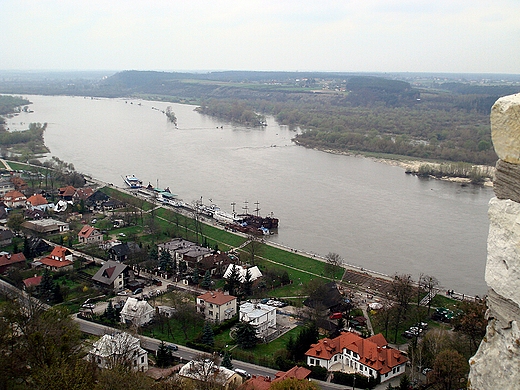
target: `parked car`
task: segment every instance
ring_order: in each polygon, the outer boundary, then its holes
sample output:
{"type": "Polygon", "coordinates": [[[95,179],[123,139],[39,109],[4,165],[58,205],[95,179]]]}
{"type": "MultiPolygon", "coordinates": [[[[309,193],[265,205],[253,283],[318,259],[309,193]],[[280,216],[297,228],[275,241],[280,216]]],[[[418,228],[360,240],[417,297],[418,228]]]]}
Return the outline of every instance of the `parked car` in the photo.
{"type": "Polygon", "coordinates": [[[91,303],[84,303],[82,306],[83,309],[91,309],[91,310],[95,308],[95,304],[91,303]]]}
{"type": "Polygon", "coordinates": [[[236,368],[233,370],[238,374],[242,376],[244,378],[250,378],[251,376],[248,372],[242,369],[236,368]]]}
{"type": "Polygon", "coordinates": [[[331,319],[339,319],[343,317],[343,314],[341,312],[337,312],[332,314],[328,317],[331,319]]]}
{"type": "Polygon", "coordinates": [[[432,372],[432,368],[425,368],[422,370],[422,374],[426,376],[431,370],[432,372]]]}
{"type": "Polygon", "coordinates": [[[176,351],[178,350],[178,346],[174,344],[168,344],[167,343],[166,348],[171,351],[176,351]]]}
{"type": "Polygon", "coordinates": [[[125,290],[123,290],[119,292],[116,294],[119,296],[127,296],[128,294],[129,293],[125,290]]]}
{"type": "Polygon", "coordinates": [[[133,291],[133,295],[135,295],[139,294],[143,292],[143,289],[141,288],[137,288],[137,289],[133,291]]]}

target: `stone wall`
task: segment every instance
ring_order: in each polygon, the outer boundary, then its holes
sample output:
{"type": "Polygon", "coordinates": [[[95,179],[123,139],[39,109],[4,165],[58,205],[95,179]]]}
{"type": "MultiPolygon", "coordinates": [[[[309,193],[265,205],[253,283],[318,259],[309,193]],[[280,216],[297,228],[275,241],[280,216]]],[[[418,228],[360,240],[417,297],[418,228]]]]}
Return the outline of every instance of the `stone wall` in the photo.
{"type": "Polygon", "coordinates": [[[486,334],[476,354],[470,360],[469,388],[474,390],[499,389],[520,389],[520,383],[520,200],[520,93],[500,98],[494,105],[491,114],[491,128],[494,147],[499,158],[494,181],[495,198],[490,201],[488,214],[490,222],[485,280],[489,287],[487,316],[489,321],[486,334]]]}

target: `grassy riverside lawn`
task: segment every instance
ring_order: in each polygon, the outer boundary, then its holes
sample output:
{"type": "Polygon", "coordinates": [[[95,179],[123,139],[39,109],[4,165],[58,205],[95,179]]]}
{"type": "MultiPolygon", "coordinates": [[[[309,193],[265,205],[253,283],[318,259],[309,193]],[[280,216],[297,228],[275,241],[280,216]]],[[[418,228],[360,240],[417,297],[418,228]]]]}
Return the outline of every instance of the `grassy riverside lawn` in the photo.
{"type": "MultiPolygon", "coordinates": [[[[321,278],[325,281],[334,280],[326,274],[326,263],[306,255],[279,248],[263,243],[255,256],[256,262],[262,270],[268,269],[288,272],[292,284],[270,290],[265,294],[275,297],[300,296],[304,286],[312,279],[321,278]]],[[[142,236],[141,239],[150,242],[168,237],[182,237],[188,240],[197,241],[194,226],[194,220],[190,217],[163,206],[154,209],[153,204],[112,187],[104,187],[102,191],[114,198],[142,208],[146,213],[145,219],[153,212],[155,222],[161,231],[155,235],[142,236]]],[[[247,241],[247,237],[233,233],[218,227],[203,222],[201,230],[203,239],[211,248],[217,247],[224,251],[239,247],[247,241]]],[[[343,274],[343,268],[337,266],[333,275],[335,280],[340,280],[343,274]]],[[[247,250],[241,249],[243,256],[247,257],[247,250]]]]}

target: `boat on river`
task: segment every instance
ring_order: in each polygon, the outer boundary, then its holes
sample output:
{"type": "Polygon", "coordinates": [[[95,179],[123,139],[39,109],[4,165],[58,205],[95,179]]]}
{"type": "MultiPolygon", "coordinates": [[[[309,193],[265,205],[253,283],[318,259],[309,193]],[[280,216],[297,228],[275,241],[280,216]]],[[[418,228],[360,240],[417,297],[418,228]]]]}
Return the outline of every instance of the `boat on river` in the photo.
{"type": "Polygon", "coordinates": [[[135,175],[127,175],[123,177],[124,182],[132,189],[137,189],[142,187],[142,181],[138,179],[135,175]]]}

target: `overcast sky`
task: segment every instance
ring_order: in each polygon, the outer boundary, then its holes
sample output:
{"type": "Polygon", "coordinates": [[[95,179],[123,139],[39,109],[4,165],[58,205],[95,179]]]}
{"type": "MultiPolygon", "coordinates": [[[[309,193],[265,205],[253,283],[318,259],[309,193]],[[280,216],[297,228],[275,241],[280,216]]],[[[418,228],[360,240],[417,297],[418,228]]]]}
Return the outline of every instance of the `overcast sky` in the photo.
{"type": "Polygon", "coordinates": [[[0,0],[0,70],[164,70],[173,71],[196,70],[245,70],[391,72],[520,73],[520,0],[202,0],[0,0]]]}

